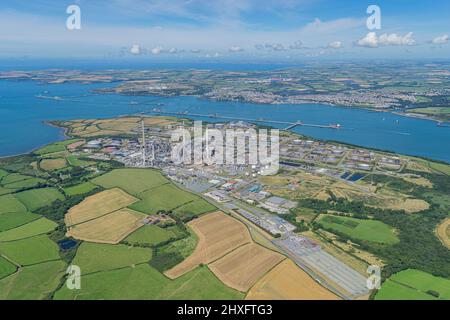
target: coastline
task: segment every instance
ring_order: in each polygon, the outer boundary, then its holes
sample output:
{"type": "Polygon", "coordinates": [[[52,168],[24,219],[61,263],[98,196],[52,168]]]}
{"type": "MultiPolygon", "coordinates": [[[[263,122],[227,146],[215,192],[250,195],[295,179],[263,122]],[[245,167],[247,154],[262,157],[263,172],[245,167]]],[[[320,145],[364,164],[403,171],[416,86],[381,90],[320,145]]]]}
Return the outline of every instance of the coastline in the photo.
{"type": "MultiPolygon", "coordinates": [[[[297,103],[294,104],[285,102],[279,102],[265,103],[250,101],[239,101],[223,99],[217,99],[198,94],[162,95],[145,95],[147,94],[138,95],[126,94],[114,91],[114,88],[108,88],[109,91],[102,91],[103,88],[91,90],[91,93],[102,95],[118,95],[130,97],[135,96],[164,98],[183,97],[194,97],[200,100],[205,100],[215,102],[244,103],[255,105],[262,105],[266,104],[275,106],[278,105],[282,106],[285,105],[322,105],[339,108],[344,108],[358,110],[362,110],[379,113],[391,113],[399,116],[430,121],[437,123],[442,122],[449,122],[444,120],[440,120],[424,114],[408,113],[406,108],[405,111],[397,111],[390,108],[382,108],[368,107],[353,105],[334,104],[329,102],[314,101],[297,103]]],[[[38,81],[38,80],[26,78],[1,78],[0,81],[38,81]]],[[[92,81],[87,84],[93,84],[106,85],[124,81],[122,80],[116,80],[108,82],[103,82],[92,81]]],[[[54,84],[58,85],[68,83],[66,82],[54,83],[43,81],[39,81],[43,84],[49,85],[54,84]]],[[[79,83],[86,84],[86,83],[79,82],[79,83]]]]}
{"type": "MultiPolygon", "coordinates": [[[[400,156],[416,158],[428,161],[450,165],[450,160],[449,162],[444,160],[434,159],[423,156],[403,153],[399,153],[395,151],[376,148],[364,146],[330,139],[322,139],[311,136],[298,133],[294,133],[302,137],[316,141],[318,141],[341,145],[355,148],[359,148],[373,151],[381,153],[388,154],[395,156],[400,156]]],[[[43,121],[44,124],[63,130],[63,139],[53,141],[47,144],[36,147],[29,151],[18,154],[4,156],[0,156],[0,159],[4,159],[9,158],[20,156],[24,156],[29,154],[36,150],[59,141],[64,141],[73,138],[68,133],[68,128],[63,126],[59,126],[52,121],[43,121]]],[[[116,117],[136,116],[136,114],[130,114],[126,115],[122,115],[116,117]]],[[[262,126],[257,124],[258,127],[275,128],[271,126],[262,126]]],[[[139,115],[141,116],[150,117],[152,116],[146,115],[139,115]]],[[[183,119],[182,117],[175,117],[179,119],[183,119]]],[[[190,118],[183,118],[188,119],[190,118]]]]}
{"type": "MultiPolygon", "coordinates": [[[[245,103],[256,105],[262,105],[266,104],[273,105],[306,105],[310,104],[317,105],[323,105],[340,108],[345,108],[370,111],[370,112],[391,113],[400,116],[418,119],[427,120],[438,123],[447,121],[434,118],[428,115],[409,113],[406,110],[401,112],[388,108],[381,109],[372,107],[368,107],[353,105],[349,105],[335,104],[328,102],[313,101],[297,103],[294,104],[285,102],[279,102],[265,103],[250,101],[239,101],[223,99],[216,99],[202,95],[194,94],[190,95],[186,94],[174,95],[139,95],[126,94],[114,91],[114,88],[108,88],[109,91],[102,91],[105,88],[95,89],[90,92],[101,95],[119,95],[131,97],[132,96],[144,96],[162,98],[172,98],[177,96],[194,97],[198,99],[218,102],[245,103]]],[[[24,78],[1,78],[0,80],[9,81],[39,81],[34,79],[24,78]]],[[[86,84],[93,84],[106,85],[124,81],[122,80],[116,80],[108,82],[102,82],[92,81],[86,84]]],[[[68,82],[53,83],[42,81],[40,82],[47,85],[52,84],[64,84],[68,82]]]]}
{"type": "Polygon", "coordinates": [[[400,112],[396,112],[392,111],[392,113],[402,116],[407,117],[418,119],[431,121],[437,123],[447,123],[448,121],[443,120],[439,120],[435,118],[430,117],[430,116],[414,113],[410,113],[406,112],[402,113],[400,112]]]}
{"type": "Polygon", "coordinates": [[[13,157],[24,156],[33,153],[34,151],[59,141],[63,141],[67,140],[71,138],[67,133],[69,128],[58,126],[50,121],[43,121],[43,124],[51,126],[63,131],[63,139],[59,140],[55,140],[46,144],[35,147],[33,149],[20,153],[11,155],[1,156],[0,155],[0,159],[13,158],[13,157]]]}
{"type": "MultiPolygon", "coordinates": [[[[352,105],[332,104],[334,103],[313,101],[309,102],[295,103],[296,104],[281,102],[264,103],[249,101],[241,101],[221,99],[216,99],[195,94],[193,95],[178,95],[174,96],[168,95],[136,95],[139,96],[143,96],[163,98],[184,97],[194,97],[201,100],[216,102],[243,103],[259,106],[257,105],[265,105],[265,104],[277,106],[292,105],[296,105],[300,106],[305,105],[323,105],[337,108],[341,108],[357,110],[362,110],[370,112],[379,113],[389,113],[404,117],[412,118],[431,121],[437,123],[446,121],[436,119],[431,117],[427,115],[423,115],[411,113],[396,111],[389,108],[381,109],[370,107],[365,107],[352,105]]],[[[124,96],[133,96],[135,95],[124,94],[112,91],[110,92],[96,92],[99,94],[116,94],[124,96]]]]}
{"type": "MultiPolygon", "coordinates": [[[[302,106],[309,106],[307,112],[311,111],[325,115],[321,118],[317,118],[318,123],[320,121],[327,123],[339,123],[341,120],[340,114],[349,114],[350,117],[354,113],[362,119],[370,119],[378,121],[383,117],[379,112],[386,112],[395,115],[394,119],[401,116],[403,117],[431,121],[433,122],[427,124],[421,123],[409,125],[410,129],[416,126],[428,126],[435,137],[448,137],[448,132],[439,128],[434,128],[439,121],[425,116],[417,116],[406,113],[400,110],[384,109],[375,109],[367,107],[339,105],[328,103],[276,104],[248,103],[249,110],[249,115],[265,114],[265,107],[267,107],[267,112],[271,111],[283,113],[285,118],[298,119],[302,119],[303,115],[302,106]],[[335,120],[327,120],[327,113],[320,111],[322,107],[337,116],[335,120]],[[285,106],[288,113],[282,111],[285,106]],[[335,109],[334,113],[331,109],[335,109]]],[[[140,108],[130,108],[126,102],[130,100],[140,101],[142,105],[142,110],[154,108],[160,99],[164,102],[165,98],[169,99],[166,106],[160,107],[163,109],[185,110],[182,108],[190,108],[194,110],[198,107],[204,108],[205,113],[209,111],[208,107],[209,103],[222,102],[222,105],[212,106],[211,112],[216,112],[220,113],[222,109],[235,104],[232,108],[231,116],[237,115],[242,105],[247,104],[237,101],[221,101],[197,95],[184,95],[174,96],[155,95],[151,96],[147,95],[145,99],[128,99],[120,100],[123,107],[114,106],[118,112],[113,111],[114,115],[108,110],[107,105],[102,105],[100,109],[90,107],[91,101],[96,101],[96,99],[91,97],[87,98],[87,102],[83,109],[90,109],[89,112],[84,111],[79,113],[73,112],[64,120],[76,119],[99,118],[110,118],[122,116],[137,115],[141,114],[140,108]],[[197,107],[197,101],[204,100],[197,107]],[[177,99],[178,98],[191,98],[191,100],[177,99]]],[[[409,149],[401,147],[402,145],[393,146],[389,143],[377,143],[377,137],[374,137],[373,142],[366,146],[364,141],[359,140],[355,140],[350,137],[341,137],[342,141],[333,134],[326,134],[309,132],[309,136],[315,140],[322,141],[331,141],[342,144],[347,144],[366,149],[371,149],[389,153],[423,158],[434,161],[441,161],[445,163],[450,163],[450,159],[447,152],[441,150],[435,153],[436,158],[428,158],[429,153],[425,152],[418,147],[417,153],[415,153],[416,148],[409,149]]],[[[11,154],[6,153],[0,156],[0,159],[28,154],[44,146],[57,141],[63,141],[70,138],[66,128],[58,126],[58,121],[48,120],[42,116],[39,120],[41,124],[48,125],[57,129],[53,135],[40,140],[42,141],[33,147],[31,138],[29,143],[23,143],[26,148],[18,150],[10,145],[5,146],[5,151],[10,150],[11,154]]],[[[101,95],[107,95],[107,98],[99,98],[100,103],[104,103],[110,99],[115,99],[119,93],[98,94],[101,95]]],[[[74,92],[85,92],[86,88],[82,86],[74,92]]],[[[60,119],[56,116],[51,116],[51,119],[60,119]]],[[[27,135],[21,138],[28,141],[27,135]]],[[[386,115],[387,120],[393,117],[386,115]]],[[[36,82],[32,80],[26,80],[26,82],[36,82]]],[[[268,115],[266,119],[270,119],[272,115],[268,115]]],[[[185,115],[180,115],[176,117],[185,117],[185,115]]],[[[83,100],[78,103],[83,105],[83,100]]],[[[365,128],[358,128],[364,131],[365,128]]],[[[388,133],[386,136],[393,135],[388,133]]],[[[410,121],[404,123],[412,123],[410,121]]],[[[351,126],[347,126],[352,130],[351,126]]]]}

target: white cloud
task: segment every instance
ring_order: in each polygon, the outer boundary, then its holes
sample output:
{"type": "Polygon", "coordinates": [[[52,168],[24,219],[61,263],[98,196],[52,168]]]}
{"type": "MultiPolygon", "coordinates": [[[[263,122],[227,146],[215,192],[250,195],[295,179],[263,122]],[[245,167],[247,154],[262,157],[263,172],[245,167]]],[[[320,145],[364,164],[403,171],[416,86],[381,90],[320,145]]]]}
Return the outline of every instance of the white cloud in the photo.
{"type": "Polygon", "coordinates": [[[362,19],[345,18],[327,21],[322,21],[317,18],[312,22],[307,24],[306,26],[302,28],[302,32],[313,34],[335,33],[339,31],[343,31],[357,28],[365,25],[366,20],[362,19]]]}
{"type": "Polygon", "coordinates": [[[335,42],[330,42],[327,47],[333,49],[339,49],[343,47],[343,43],[340,41],[333,41],[335,42]]]}
{"type": "Polygon", "coordinates": [[[380,45],[403,45],[410,46],[415,44],[416,42],[413,37],[413,34],[414,33],[410,32],[403,36],[394,33],[392,34],[384,34],[379,37],[379,41],[380,45]]]}
{"type": "Polygon", "coordinates": [[[134,44],[130,49],[130,53],[134,55],[140,55],[142,53],[140,45],[136,44],[134,44]]]}
{"type": "Polygon", "coordinates": [[[257,44],[255,45],[255,49],[259,50],[263,50],[278,51],[284,51],[288,49],[282,44],[280,43],[266,43],[264,44],[257,44]]]}
{"type": "Polygon", "coordinates": [[[157,55],[161,54],[163,52],[163,48],[159,46],[154,48],[151,51],[152,54],[157,55]]]}
{"type": "Polygon", "coordinates": [[[437,45],[445,44],[448,43],[449,39],[449,35],[446,34],[441,36],[436,37],[433,39],[432,39],[431,43],[437,45]]]}
{"type": "Polygon", "coordinates": [[[263,46],[267,49],[269,49],[275,51],[283,51],[287,50],[284,45],[283,45],[280,43],[267,43],[263,46]]]}
{"type": "MultiPolygon", "coordinates": [[[[193,25],[187,25],[182,27],[168,25],[163,27],[101,24],[86,24],[83,29],[75,32],[67,31],[59,19],[37,15],[24,14],[16,12],[5,12],[0,9],[0,56],[20,56],[27,55],[31,57],[46,56],[93,56],[103,56],[108,52],[119,52],[123,56],[140,53],[142,55],[169,54],[171,48],[184,48],[186,52],[200,55],[200,47],[202,56],[208,52],[212,55],[216,52],[229,52],[230,47],[239,46],[250,54],[254,51],[250,46],[257,44],[254,48],[262,50],[255,57],[281,56],[292,50],[301,49],[291,55],[296,57],[304,51],[324,49],[338,54],[338,50],[326,46],[338,39],[346,44],[358,39],[362,27],[354,27],[360,22],[350,19],[323,21],[317,20],[305,27],[284,29],[267,29],[249,28],[244,25],[225,26],[212,24],[206,28],[193,25]],[[162,47],[152,50],[157,45],[162,47]],[[121,49],[125,44],[127,48],[121,49]]],[[[384,40],[374,33],[372,38],[367,36],[356,42],[357,46],[386,47],[392,43],[409,44],[413,43],[412,35],[401,41],[397,40],[404,35],[394,37],[386,35],[384,40]]],[[[421,36],[428,40],[429,46],[443,44],[448,38],[441,36],[436,41],[432,38],[440,34],[425,34],[421,36]]],[[[367,54],[362,50],[348,48],[351,54],[367,54]]],[[[449,51],[440,50],[439,55],[445,56],[449,51]]],[[[339,54],[344,54],[342,49],[339,54]]]]}
{"type": "Polygon", "coordinates": [[[168,50],[169,55],[170,54],[175,54],[182,53],[185,51],[182,49],[180,49],[173,47],[172,48],[168,50]]]}
{"type": "Polygon", "coordinates": [[[363,47],[376,48],[380,46],[410,46],[415,45],[416,41],[413,37],[413,33],[410,32],[403,36],[394,33],[392,34],[383,34],[378,37],[375,32],[369,32],[366,36],[356,42],[357,45],[363,47]]]}
{"type": "Polygon", "coordinates": [[[296,41],[288,47],[291,48],[289,49],[296,50],[303,49],[303,45],[302,41],[298,40],[296,41]]]}
{"type": "Polygon", "coordinates": [[[238,46],[233,46],[229,48],[229,51],[232,52],[240,52],[244,51],[244,49],[238,46]]]}
{"type": "Polygon", "coordinates": [[[361,39],[357,41],[357,45],[363,47],[369,47],[373,48],[378,47],[378,38],[375,32],[369,32],[366,36],[361,39]]]}
{"type": "Polygon", "coordinates": [[[213,53],[215,54],[211,54],[207,53],[204,57],[205,58],[217,58],[221,56],[221,54],[217,52],[213,53]]]}

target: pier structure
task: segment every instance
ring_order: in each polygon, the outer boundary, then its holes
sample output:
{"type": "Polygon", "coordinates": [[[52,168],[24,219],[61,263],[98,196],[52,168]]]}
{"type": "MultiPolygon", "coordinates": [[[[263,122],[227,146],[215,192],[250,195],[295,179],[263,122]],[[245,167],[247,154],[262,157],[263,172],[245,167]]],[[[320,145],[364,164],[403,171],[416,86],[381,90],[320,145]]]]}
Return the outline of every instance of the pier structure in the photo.
{"type": "Polygon", "coordinates": [[[142,112],[142,114],[149,113],[161,115],[182,116],[198,117],[203,118],[208,118],[221,119],[233,121],[239,121],[274,124],[283,125],[288,125],[284,130],[288,131],[298,126],[311,127],[321,128],[340,129],[342,125],[338,124],[327,124],[329,125],[321,124],[315,124],[305,123],[301,121],[291,122],[287,121],[273,120],[261,118],[256,119],[226,116],[215,114],[206,114],[183,112],[173,112],[163,111],[158,109],[154,109],[150,112],[142,112]]]}

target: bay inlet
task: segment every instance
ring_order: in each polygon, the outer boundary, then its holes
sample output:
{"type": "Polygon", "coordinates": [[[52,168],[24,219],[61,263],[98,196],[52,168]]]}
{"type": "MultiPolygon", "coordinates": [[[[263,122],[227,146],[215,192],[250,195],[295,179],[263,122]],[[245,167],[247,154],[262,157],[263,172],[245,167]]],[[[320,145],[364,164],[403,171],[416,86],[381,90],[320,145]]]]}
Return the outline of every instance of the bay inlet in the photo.
{"type": "MultiPolygon", "coordinates": [[[[370,111],[361,109],[338,107],[316,104],[286,105],[253,104],[247,103],[215,101],[183,96],[172,97],[126,96],[111,94],[94,94],[92,90],[105,87],[105,84],[44,84],[32,81],[10,81],[0,80],[0,156],[7,156],[25,153],[52,142],[64,139],[64,133],[61,129],[46,125],[44,121],[59,120],[105,118],[151,111],[155,108],[174,113],[185,112],[196,114],[215,114],[226,117],[261,119],[294,123],[298,121],[323,125],[340,124],[340,129],[297,126],[292,131],[323,140],[333,140],[351,144],[444,161],[450,163],[450,128],[438,126],[432,121],[407,117],[391,113],[370,111]]],[[[225,121],[222,119],[191,117],[198,120],[211,121],[225,121]]],[[[286,125],[270,123],[271,126],[284,129],[286,125]]]]}

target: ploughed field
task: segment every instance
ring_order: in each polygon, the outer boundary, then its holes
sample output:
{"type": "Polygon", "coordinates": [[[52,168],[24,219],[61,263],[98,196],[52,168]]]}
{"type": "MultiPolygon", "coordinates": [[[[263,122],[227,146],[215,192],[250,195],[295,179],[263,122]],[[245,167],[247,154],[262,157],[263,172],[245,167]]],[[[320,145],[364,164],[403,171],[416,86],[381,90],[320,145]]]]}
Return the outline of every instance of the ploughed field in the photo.
{"type": "Polygon", "coordinates": [[[247,229],[243,224],[222,212],[215,212],[203,216],[188,223],[188,226],[195,232],[199,239],[197,246],[192,254],[181,263],[165,273],[170,278],[177,278],[201,264],[207,264],[221,257],[242,245],[252,241],[247,229]]]}
{"type": "Polygon", "coordinates": [[[179,264],[164,273],[171,279],[178,279],[200,265],[206,265],[220,281],[229,287],[245,293],[248,299],[339,299],[337,297],[314,280],[290,260],[283,255],[254,242],[246,226],[241,222],[222,212],[213,212],[205,215],[187,224],[193,230],[199,239],[197,246],[192,254],[179,264]]]}
{"type": "MultiPolygon", "coordinates": [[[[156,170],[123,168],[116,163],[84,158],[80,150],[85,142],[94,137],[115,134],[130,134],[139,125],[140,117],[126,117],[115,119],[69,121],[72,134],[82,137],[52,144],[37,150],[33,154],[0,160],[0,299],[313,299],[339,299],[281,253],[273,251],[273,246],[262,247],[263,241],[254,242],[255,233],[249,233],[246,225],[224,213],[202,198],[178,187],[156,170]],[[69,264],[81,266],[82,289],[70,291],[65,285],[64,276],[69,264]],[[162,220],[149,225],[150,217],[162,220]]],[[[267,190],[275,194],[296,200],[324,200],[324,210],[316,210],[305,201],[302,213],[321,228],[348,240],[346,245],[352,245],[353,240],[390,252],[393,257],[400,248],[404,249],[399,256],[409,267],[412,263],[407,254],[419,259],[422,264],[395,274],[386,280],[375,299],[450,299],[448,279],[417,270],[432,270],[418,247],[443,257],[448,229],[445,219],[436,218],[438,208],[447,213],[450,206],[445,187],[450,166],[425,160],[415,159],[406,164],[406,172],[392,172],[388,178],[371,173],[353,184],[343,184],[323,175],[313,175],[304,171],[261,178],[267,190]],[[383,215],[370,214],[363,218],[364,212],[331,206],[334,198],[364,202],[372,208],[403,209],[407,214],[387,212],[383,215]],[[395,219],[401,220],[414,230],[414,241],[408,241],[409,235],[395,219]],[[417,241],[417,246],[404,246],[417,241]],[[424,230],[416,227],[425,224],[424,230]]],[[[144,118],[147,125],[163,126],[177,121],[158,118],[144,118]]],[[[443,275],[441,260],[433,260],[437,270],[443,275]]]]}
{"type": "Polygon", "coordinates": [[[290,260],[286,259],[264,276],[251,288],[246,297],[246,299],[253,300],[336,300],[340,298],[323,287],[315,281],[305,272],[297,266],[290,260]]]}
{"type": "Polygon", "coordinates": [[[446,247],[450,249],[450,218],[447,218],[438,226],[436,232],[438,236],[441,241],[446,247]]]}
{"type": "MultiPolygon", "coordinates": [[[[148,201],[147,197],[155,196],[149,191],[154,188],[156,193],[167,193],[156,208],[142,209],[153,215],[161,208],[168,210],[178,209],[177,214],[180,218],[191,218],[209,211],[214,211],[215,207],[199,197],[186,192],[174,186],[157,171],[144,169],[118,169],[61,187],[50,180],[51,176],[59,177],[61,169],[66,170],[65,166],[79,165],[83,166],[96,165],[95,161],[84,161],[70,155],[69,147],[76,148],[82,145],[82,141],[72,140],[55,144],[37,150],[34,157],[18,157],[0,163],[0,299],[44,299],[53,298],[76,299],[104,299],[109,297],[119,299],[208,299],[243,299],[243,294],[223,284],[206,268],[197,268],[182,278],[172,281],[150,265],[155,245],[165,242],[175,243],[183,241],[195,247],[197,241],[177,225],[162,227],[141,223],[148,214],[128,208],[134,203],[148,201]],[[79,265],[82,269],[84,288],[72,296],[62,281],[69,262],[79,265]],[[66,248],[60,243],[70,241],[74,244],[66,248]],[[130,235],[130,242],[118,243],[130,235]],[[181,203],[174,203],[171,199],[182,199],[181,203]],[[139,234],[133,235],[133,231],[142,228],[139,234]],[[64,209],[68,203],[74,203],[71,207],[64,209]],[[101,293],[96,289],[101,286],[101,293]]],[[[90,170],[81,172],[86,177],[93,176],[90,170]]],[[[185,247],[176,245],[173,250],[180,250],[185,247]]]]}

